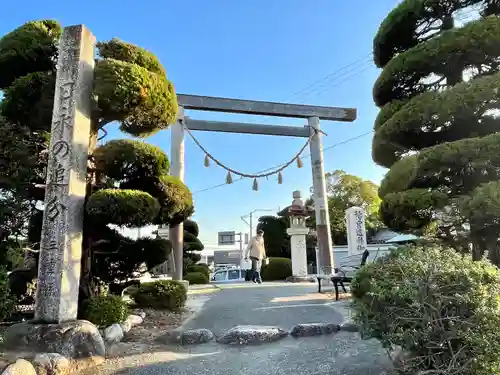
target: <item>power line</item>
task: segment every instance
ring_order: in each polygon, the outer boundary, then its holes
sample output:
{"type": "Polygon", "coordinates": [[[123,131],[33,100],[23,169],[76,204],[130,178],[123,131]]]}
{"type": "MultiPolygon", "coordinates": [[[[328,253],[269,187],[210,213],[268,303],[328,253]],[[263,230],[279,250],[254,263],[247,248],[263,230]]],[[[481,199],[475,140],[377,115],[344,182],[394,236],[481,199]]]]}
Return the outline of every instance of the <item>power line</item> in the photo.
{"type": "MultiPolygon", "coordinates": [[[[372,131],[367,132],[332,145],[322,149],[324,152],[334,148],[356,140],[373,133],[373,129],[372,131]]],[[[197,194],[203,192],[215,189],[223,186],[227,186],[227,183],[223,183],[211,186],[194,192],[193,194],[197,194]]],[[[280,164],[266,169],[261,171],[257,172],[257,174],[264,173],[270,170],[272,170],[280,167],[284,164],[280,164]]],[[[233,180],[233,184],[236,182],[244,179],[243,177],[233,180]]],[[[301,158],[305,159],[310,157],[310,154],[306,154],[301,158]]]]}
{"type": "MultiPolygon", "coordinates": [[[[337,77],[336,77],[339,73],[349,68],[354,65],[359,61],[373,55],[372,51],[371,53],[365,55],[359,58],[339,69],[332,73],[327,75],[320,79],[314,82],[308,86],[304,88],[299,90],[291,95],[286,101],[288,101],[293,98],[302,93],[305,92],[313,87],[319,83],[330,80],[332,78],[339,78],[337,77]]],[[[317,89],[314,89],[310,91],[313,92],[317,89]]],[[[367,62],[368,61],[363,61],[363,64],[367,62]]],[[[325,86],[324,85],[324,84],[320,86],[321,87],[325,86]]],[[[371,62],[371,59],[367,60],[371,62]]],[[[344,75],[343,73],[341,76],[344,75]]]]}

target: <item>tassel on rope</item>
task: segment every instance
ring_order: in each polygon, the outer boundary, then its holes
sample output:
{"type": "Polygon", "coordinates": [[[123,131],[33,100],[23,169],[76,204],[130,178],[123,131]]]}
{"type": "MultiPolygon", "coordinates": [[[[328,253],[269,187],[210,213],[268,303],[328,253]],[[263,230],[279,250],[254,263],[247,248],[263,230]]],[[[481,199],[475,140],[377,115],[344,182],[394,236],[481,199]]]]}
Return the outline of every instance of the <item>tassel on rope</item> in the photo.
{"type": "Polygon", "coordinates": [[[298,168],[302,168],[303,167],[303,163],[299,155],[297,158],[297,166],[298,168]]]}
{"type": "Polygon", "coordinates": [[[209,167],[210,165],[210,161],[208,155],[205,155],[204,164],[205,167],[209,167]]]}
{"type": "Polygon", "coordinates": [[[232,184],[233,182],[231,174],[232,173],[228,171],[226,178],[226,183],[228,184],[232,184]]]}
{"type": "Polygon", "coordinates": [[[258,186],[258,182],[256,178],[254,178],[253,185],[253,189],[254,191],[258,191],[259,187],[258,186]]]}
{"type": "Polygon", "coordinates": [[[283,179],[281,171],[278,173],[278,184],[282,184],[283,183],[283,179]]]}

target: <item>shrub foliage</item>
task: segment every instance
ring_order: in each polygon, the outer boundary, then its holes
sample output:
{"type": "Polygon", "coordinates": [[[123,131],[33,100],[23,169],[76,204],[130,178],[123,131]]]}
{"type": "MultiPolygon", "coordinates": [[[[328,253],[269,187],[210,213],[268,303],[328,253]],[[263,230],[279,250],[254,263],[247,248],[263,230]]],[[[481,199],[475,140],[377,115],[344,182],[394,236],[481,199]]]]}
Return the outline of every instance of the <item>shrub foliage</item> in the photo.
{"type": "Polygon", "coordinates": [[[500,338],[497,327],[500,323],[500,271],[487,260],[475,261],[451,249],[434,245],[427,247],[404,247],[394,250],[389,254],[363,267],[357,274],[352,283],[353,305],[356,322],[360,325],[362,334],[367,338],[376,337],[387,347],[400,346],[405,354],[399,366],[404,374],[427,373],[483,375],[497,373],[500,369],[500,338]]]}
{"type": "Polygon", "coordinates": [[[267,265],[263,264],[261,271],[261,276],[264,281],[284,281],[287,277],[292,276],[292,266],[291,259],[287,258],[274,257],[270,257],[267,265]]]}
{"type": "Polygon", "coordinates": [[[138,306],[144,308],[164,309],[176,311],[184,307],[187,297],[187,290],[181,283],[169,280],[161,280],[155,282],[145,283],[141,284],[138,289],[134,292],[132,296],[138,306]]]}
{"type": "Polygon", "coordinates": [[[85,319],[88,320],[100,328],[105,328],[113,324],[125,321],[128,315],[128,305],[120,296],[112,295],[105,296],[94,297],[86,301],[85,305],[84,314],[85,319]]]}
{"type": "Polygon", "coordinates": [[[188,271],[184,276],[183,278],[188,281],[189,281],[189,283],[194,285],[197,284],[208,284],[209,282],[209,277],[208,273],[204,272],[192,272],[188,271]]]}

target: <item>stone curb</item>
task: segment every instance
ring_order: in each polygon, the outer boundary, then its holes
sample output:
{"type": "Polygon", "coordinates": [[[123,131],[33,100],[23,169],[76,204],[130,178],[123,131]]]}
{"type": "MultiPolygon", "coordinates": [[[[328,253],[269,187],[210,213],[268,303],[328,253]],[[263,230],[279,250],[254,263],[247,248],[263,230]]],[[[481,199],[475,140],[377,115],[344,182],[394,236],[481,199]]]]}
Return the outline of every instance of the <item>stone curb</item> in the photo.
{"type": "Polygon", "coordinates": [[[296,325],[288,332],[278,327],[260,326],[237,326],[225,331],[221,336],[216,337],[212,331],[208,329],[197,329],[182,331],[171,331],[160,340],[165,343],[174,343],[182,345],[195,345],[208,343],[214,340],[218,343],[229,345],[251,345],[274,342],[282,339],[290,335],[295,338],[334,334],[340,332],[347,332],[354,333],[359,332],[359,327],[352,323],[345,323],[340,325],[333,323],[307,323],[296,325]]]}
{"type": "MultiPolygon", "coordinates": [[[[52,375],[67,374],[72,369],[82,369],[95,366],[103,362],[105,358],[97,356],[83,360],[71,360],[58,353],[38,353],[35,357],[21,358],[10,362],[3,370],[0,366],[1,375],[52,375]]],[[[124,337],[133,327],[143,323],[146,314],[142,311],[135,314],[129,315],[125,321],[121,323],[116,323],[99,331],[106,345],[111,345],[121,341],[124,337]]]]}
{"type": "Polygon", "coordinates": [[[102,364],[104,361],[104,357],[91,357],[83,359],[75,359],[71,360],[58,353],[41,353],[29,355],[26,354],[16,359],[17,355],[12,352],[10,361],[3,362],[0,371],[1,375],[68,375],[92,367],[102,364]]]}
{"type": "Polygon", "coordinates": [[[146,316],[146,315],[142,310],[136,314],[129,315],[125,321],[121,323],[116,323],[101,330],[101,334],[106,344],[115,344],[121,341],[128,332],[135,326],[142,324],[146,316]]]}

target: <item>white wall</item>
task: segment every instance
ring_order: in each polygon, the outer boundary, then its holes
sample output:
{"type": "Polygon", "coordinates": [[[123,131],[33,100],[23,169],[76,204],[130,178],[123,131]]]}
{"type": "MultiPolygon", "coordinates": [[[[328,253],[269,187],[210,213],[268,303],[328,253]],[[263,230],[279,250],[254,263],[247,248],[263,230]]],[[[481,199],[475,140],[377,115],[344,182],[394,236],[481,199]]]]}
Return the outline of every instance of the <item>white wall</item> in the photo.
{"type": "MultiPolygon", "coordinates": [[[[339,267],[347,265],[356,266],[360,266],[362,254],[358,254],[351,256],[348,255],[348,246],[334,246],[333,251],[334,261],[335,267],[339,267]]],[[[394,245],[380,244],[368,244],[367,249],[370,254],[366,262],[372,262],[377,258],[389,253],[391,248],[394,248],[394,245]]]]}

